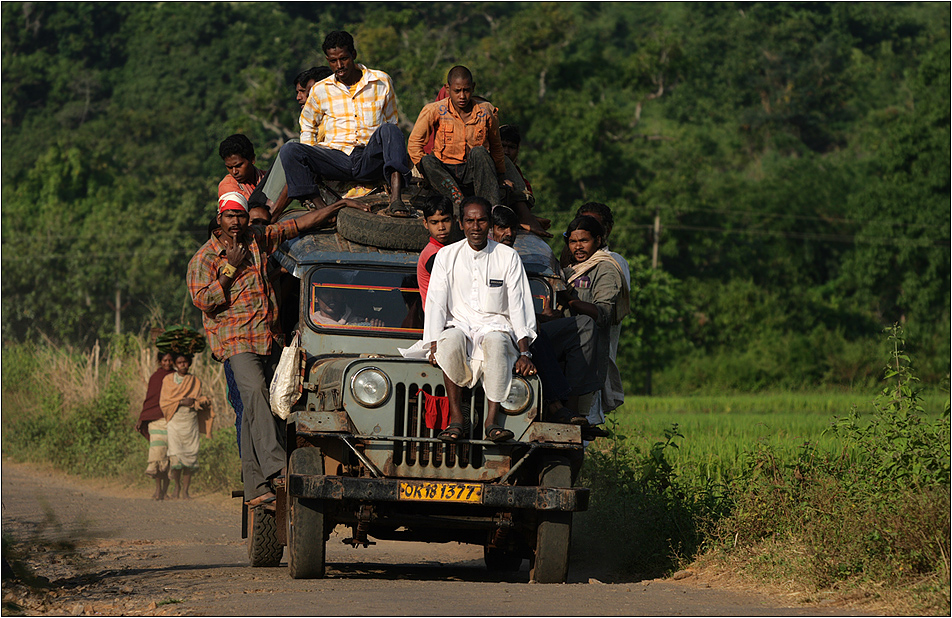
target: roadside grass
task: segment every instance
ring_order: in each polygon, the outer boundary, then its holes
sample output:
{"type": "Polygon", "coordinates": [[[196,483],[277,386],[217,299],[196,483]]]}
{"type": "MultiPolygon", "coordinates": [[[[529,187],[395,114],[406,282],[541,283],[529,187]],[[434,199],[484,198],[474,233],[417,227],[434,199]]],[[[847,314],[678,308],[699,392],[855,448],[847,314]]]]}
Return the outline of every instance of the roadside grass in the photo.
{"type": "MultiPolygon", "coordinates": [[[[875,393],[787,393],[721,396],[667,397],[626,396],[625,404],[611,415],[618,426],[618,432],[642,451],[647,451],[653,443],[662,438],[665,430],[675,425],[687,438],[668,452],[668,460],[678,474],[714,484],[723,484],[742,473],[749,453],[755,449],[767,447],[778,456],[789,458],[794,456],[806,442],[818,449],[831,450],[841,446],[841,441],[831,430],[837,417],[846,416],[852,408],[871,415],[875,393]]],[[[931,388],[922,397],[925,418],[939,419],[948,400],[948,395],[931,388]]]]}
{"type": "Polygon", "coordinates": [[[725,571],[757,583],[786,588],[806,601],[857,602],[902,613],[948,613],[950,534],[950,439],[948,394],[934,393],[923,398],[904,352],[901,329],[893,329],[888,338],[894,349],[885,370],[886,384],[878,396],[835,394],[645,399],[633,398],[610,420],[613,435],[589,446],[582,481],[594,490],[584,532],[593,536],[604,558],[629,573],[654,576],[690,566],[725,571]]]}
{"type": "MultiPolygon", "coordinates": [[[[23,461],[49,462],[69,473],[90,477],[107,477],[145,488],[154,481],[144,475],[149,444],[134,428],[145,394],[148,379],[157,367],[154,354],[143,338],[124,336],[101,348],[99,342],[87,353],[51,345],[7,345],[2,350],[2,448],[4,455],[23,461]]],[[[225,401],[223,373],[220,364],[212,362],[207,352],[196,357],[192,370],[203,382],[216,414],[212,440],[201,438],[199,469],[191,485],[197,493],[227,491],[241,486],[234,423],[234,413],[225,401]]]]}

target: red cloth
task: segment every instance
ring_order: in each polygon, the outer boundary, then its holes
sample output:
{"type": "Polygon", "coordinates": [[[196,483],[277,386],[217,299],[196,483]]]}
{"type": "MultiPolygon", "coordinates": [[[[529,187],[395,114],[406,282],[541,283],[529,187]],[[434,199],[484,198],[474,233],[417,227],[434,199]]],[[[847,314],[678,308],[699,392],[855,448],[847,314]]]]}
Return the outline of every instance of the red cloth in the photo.
{"type": "Polygon", "coordinates": [[[139,431],[147,440],[149,440],[148,425],[151,421],[164,418],[163,414],[159,405],[162,382],[166,376],[172,373],[172,371],[159,368],[150,378],[142,410],[139,419],[141,421],[139,431]]]}
{"type": "Polygon", "coordinates": [[[444,396],[431,395],[423,391],[417,391],[423,394],[424,398],[425,414],[425,424],[428,429],[438,429],[443,430],[447,428],[449,424],[449,407],[448,398],[444,396]]]}

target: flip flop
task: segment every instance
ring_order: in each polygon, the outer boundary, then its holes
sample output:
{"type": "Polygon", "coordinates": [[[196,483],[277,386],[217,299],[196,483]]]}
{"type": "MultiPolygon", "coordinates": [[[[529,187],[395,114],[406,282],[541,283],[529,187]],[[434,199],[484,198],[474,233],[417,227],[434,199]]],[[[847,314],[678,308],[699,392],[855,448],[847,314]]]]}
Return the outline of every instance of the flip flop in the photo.
{"type": "Polygon", "coordinates": [[[587,425],[587,419],[583,416],[576,414],[566,407],[562,406],[546,421],[550,422],[577,425],[587,425]]]}
{"type": "Polygon", "coordinates": [[[401,218],[407,218],[411,217],[411,213],[407,205],[401,201],[396,201],[389,203],[388,212],[391,216],[401,218]]]}
{"type": "Polygon", "coordinates": [[[462,423],[450,423],[447,427],[438,434],[437,438],[444,442],[455,442],[463,436],[463,427],[462,423]]]}
{"type": "Polygon", "coordinates": [[[489,426],[486,431],[486,439],[496,443],[508,441],[514,438],[513,432],[495,424],[489,426]]]}
{"type": "Polygon", "coordinates": [[[276,501],[276,495],[270,492],[268,492],[250,500],[245,503],[251,508],[272,503],[276,501]]]}

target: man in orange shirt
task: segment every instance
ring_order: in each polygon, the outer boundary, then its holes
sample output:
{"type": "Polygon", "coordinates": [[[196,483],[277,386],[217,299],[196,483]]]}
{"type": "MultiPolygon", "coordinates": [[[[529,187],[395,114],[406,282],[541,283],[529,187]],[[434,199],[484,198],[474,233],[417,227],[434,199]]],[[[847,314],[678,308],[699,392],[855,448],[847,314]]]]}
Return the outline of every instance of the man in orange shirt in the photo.
{"type": "Polygon", "coordinates": [[[448,73],[446,86],[450,97],[426,105],[420,113],[409,138],[408,151],[411,160],[435,189],[452,200],[457,207],[466,195],[463,189],[472,184],[474,194],[494,205],[500,202],[499,188],[505,178],[506,170],[494,107],[489,102],[474,100],[473,93],[475,85],[471,72],[464,66],[455,66],[448,73]],[[432,154],[425,154],[424,146],[431,135],[435,136],[432,154]]]}

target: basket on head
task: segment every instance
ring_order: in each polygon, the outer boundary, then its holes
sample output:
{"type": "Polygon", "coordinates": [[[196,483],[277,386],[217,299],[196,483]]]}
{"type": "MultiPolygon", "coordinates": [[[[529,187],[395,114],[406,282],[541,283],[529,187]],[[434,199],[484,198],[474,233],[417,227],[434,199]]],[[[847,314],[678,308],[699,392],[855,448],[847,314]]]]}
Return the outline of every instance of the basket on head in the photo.
{"type": "Polygon", "coordinates": [[[164,353],[176,353],[192,355],[199,353],[204,350],[206,343],[204,336],[197,332],[186,326],[177,325],[169,328],[156,339],[156,346],[158,350],[164,353]]]}

